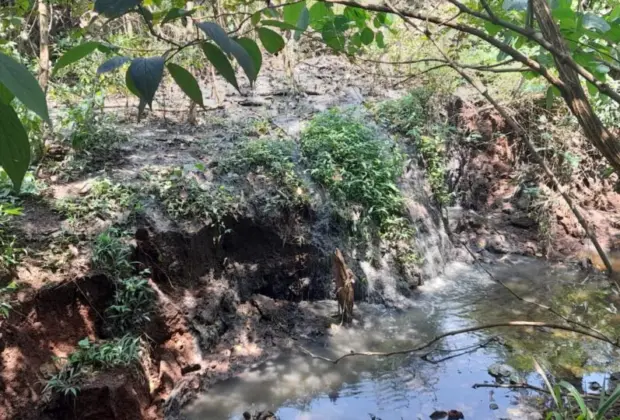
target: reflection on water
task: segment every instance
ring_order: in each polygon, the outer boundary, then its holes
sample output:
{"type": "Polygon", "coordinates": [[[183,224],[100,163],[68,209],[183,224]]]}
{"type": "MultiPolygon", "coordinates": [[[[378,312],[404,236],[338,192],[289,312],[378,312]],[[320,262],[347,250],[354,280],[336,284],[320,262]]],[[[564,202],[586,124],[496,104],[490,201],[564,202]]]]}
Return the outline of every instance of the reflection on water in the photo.
{"type": "MultiPolygon", "coordinates": [[[[456,409],[463,412],[466,419],[532,418],[522,411],[519,400],[530,391],[512,392],[506,389],[472,388],[473,384],[495,381],[486,371],[495,362],[507,362],[520,370],[530,383],[537,383],[537,378],[528,372],[529,365],[518,363],[520,359],[530,361],[529,353],[568,352],[561,347],[569,342],[565,336],[556,337],[555,341],[535,330],[508,331],[504,330],[448,337],[429,358],[442,359],[451,354],[446,352],[487,342],[491,335],[501,333],[502,337],[524,344],[526,355],[496,343],[438,363],[431,363],[416,356],[401,356],[382,359],[372,358],[348,358],[336,366],[301,354],[290,354],[248,369],[232,379],[217,384],[198,400],[186,413],[189,419],[240,419],[243,411],[269,409],[277,413],[280,419],[371,419],[371,414],[383,419],[427,419],[434,411],[456,409]],[[548,342],[559,347],[552,349],[538,345],[548,342]]],[[[414,346],[444,332],[477,324],[514,320],[550,320],[550,315],[517,300],[474,267],[454,262],[443,276],[427,283],[407,311],[388,310],[376,305],[361,304],[357,308],[359,322],[352,328],[335,328],[324,343],[303,343],[312,352],[329,357],[335,357],[353,350],[385,351],[414,346]]],[[[513,259],[513,261],[492,267],[495,275],[524,297],[545,303],[569,285],[583,280],[580,273],[529,259],[513,259]]],[[[335,302],[318,302],[311,305],[313,311],[327,314],[335,312],[335,302]]],[[[582,340],[570,335],[570,343],[580,347],[582,340]]]]}

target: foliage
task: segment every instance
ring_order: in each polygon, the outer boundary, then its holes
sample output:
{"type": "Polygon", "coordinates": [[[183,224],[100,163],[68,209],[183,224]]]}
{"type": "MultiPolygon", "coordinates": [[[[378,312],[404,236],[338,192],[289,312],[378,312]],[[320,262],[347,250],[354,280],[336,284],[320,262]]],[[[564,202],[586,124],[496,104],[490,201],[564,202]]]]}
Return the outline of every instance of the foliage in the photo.
{"type": "Polygon", "coordinates": [[[442,206],[449,204],[451,197],[446,182],[447,171],[446,164],[446,144],[452,134],[453,129],[448,125],[441,123],[430,124],[429,107],[429,101],[433,93],[425,88],[417,88],[401,99],[383,102],[377,106],[376,115],[381,124],[393,131],[411,140],[426,172],[433,194],[438,204],[442,206]]]}
{"type": "Polygon", "coordinates": [[[100,218],[104,220],[110,220],[125,212],[133,212],[139,209],[140,205],[137,195],[130,187],[115,183],[105,177],[94,181],[86,186],[89,190],[82,196],[62,199],[55,202],[57,209],[68,217],[73,224],[92,223],[96,218],[100,218]]]}
{"type": "Polygon", "coordinates": [[[12,282],[7,285],[8,286],[0,287],[0,318],[8,318],[10,310],[12,309],[11,296],[17,289],[18,285],[14,282],[12,282]]]}
{"type": "Polygon", "coordinates": [[[97,371],[120,367],[124,368],[134,366],[139,363],[143,349],[140,339],[129,336],[125,336],[121,338],[99,343],[91,342],[87,337],[78,342],[78,348],[66,358],[58,360],[64,364],[58,373],[47,380],[43,392],[59,393],[76,396],[79,391],[81,382],[97,371]]]}
{"type": "Polygon", "coordinates": [[[129,275],[132,269],[130,262],[131,249],[123,240],[123,233],[113,227],[98,235],[93,245],[92,256],[91,260],[93,268],[109,275],[115,279],[119,279],[129,275]]]}
{"type": "Polygon", "coordinates": [[[142,326],[150,320],[151,312],[153,311],[155,302],[155,293],[148,283],[148,279],[143,276],[134,276],[126,278],[122,278],[117,281],[117,286],[113,302],[106,310],[106,315],[111,322],[115,331],[122,333],[134,331],[142,326]]]}
{"type": "Polygon", "coordinates": [[[280,208],[302,206],[308,203],[307,189],[302,180],[295,170],[295,163],[294,159],[295,145],[294,141],[265,138],[266,139],[249,140],[240,147],[229,160],[227,166],[246,171],[252,171],[258,174],[266,174],[276,186],[276,206],[280,208]]]}
{"type": "Polygon", "coordinates": [[[0,274],[9,271],[18,264],[19,255],[22,253],[22,250],[16,246],[17,237],[9,230],[8,226],[12,217],[21,215],[22,209],[9,204],[2,204],[0,201],[0,274]]]}
{"type": "Polygon", "coordinates": [[[315,117],[301,136],[302,151],[309,167],[311,176],[327,189],[338,205],[353,211],[359,208],[359,219],[354,221],[354,229],[363,231],[376,226],[382,234],[387,234],[395,227],[401,227],[403,219],[403,198],[395,182],[403,171],[403,156],[397,147],[365,124],[351,112],[332,110],[315,117]]]}
{"type": "MultiPolygon", "coordinates": [[[[541,376],[552,398],[555,408],[547,413],[546,419],[565,420],[573,419],[580,420],[603,420],[609,418],[608,415],[611,414],[615,404],[620,398],[620,387],[618,387],[608,396],[605,391],[600,393],[598,409],[593,413],[587,402],[577,389],[571,384],[565,381],[561,381],[553,385],[540,365],[535,361],[536,369],[541,376]],[[564,396],[563,392],[569,394],[564,396]]],[[[614,416],[615,420],[619,417],[614,416]]]]}
{"type": "Polygon", "coordinates": [[[207,225],[219,227],[221,235],[227,232],[224,220],[226,216],[234,216],[237,212],[239,204],[239,199],[230,193],[224,185],[214,185],[201,180],[201,175],[204,170],[201,164],[186,168],[173,168],[157,174],[147,174],[150,185],[150,192],[162,202],[167,213],[176,220],[189,220],[202,222],[207,225]]]}

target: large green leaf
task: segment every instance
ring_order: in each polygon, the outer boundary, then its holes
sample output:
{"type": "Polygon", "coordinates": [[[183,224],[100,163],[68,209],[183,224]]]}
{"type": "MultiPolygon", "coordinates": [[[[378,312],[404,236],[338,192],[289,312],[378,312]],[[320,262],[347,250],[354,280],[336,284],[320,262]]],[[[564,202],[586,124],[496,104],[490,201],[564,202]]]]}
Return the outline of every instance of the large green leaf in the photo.
{"type": "Polygon", "coordinates": [[[323,28],[321,33],[323,41],[329,46],[336,51],[340,51],[344,50],[346,40],[345,37],[344,32],[337,28],[333,21],[326,24],[323,28]]]}
{"type": "Polygon", "coordinates": [[[167,67],[170,74],[177,84],[190,99],[199,105],[204,107],[202,92],[197,81],[193,75],[183,67],[173,63],[168,63],[167,67]]]}
{"type": "Polygon", "coordinates": [[[361,32],[360,34],[360,38],[361,42],[365,45],[369,45],[373,43],[374,37],[374,32],[371,28],[365,27],[361,32]]]}
{"type": "Polygon", "coordinates": [[[5,87],[1,82],[0,85],[0,102],[9,105],[15,97],[12,92],[5,87]]]}
{"type": "Polygon", "coordinates": [[[323,26],[328,22],[332,20],[334,14],[331,8],[324,2],[316,2],[309,10],[309,25],[314,29],[318,31],[322,30],[323,26]]]}
{"type": "Polygon", "coordinates": [[[586,29],[596,31],[602,33],[609,31],[611,27],[603,18],[593,13],[587,13],[583,15],[583,27],[586,29]]]}
{"type": "Polygon", "coordinates": [[[257,77],[258,73],[254,66],[254,61],[248,52],[243,47],[233,40],[230,41],[231,54],[237,61],[244,71],[249,80],[252,85],[257,77]]]}
{"type": "Polygon", "coordinates": [[[296,3],[288,4],[283,7],[283,17],[285,22],[291,25],[296,26],[303,9],[306,8],[306,1],[296,3]]]}
{"type": "Polygon", "coordinates": [[[149,58],[138,58],[133,60],[128,69],[129,74],[140,97],[151,107],[152,102],[156,92],[162,79],[165,62],[164,57],[151,57],[149,58]]]}
{"type": "MultiPolygon", "coordinates": [[[[244,37],[235,40],[237,44],[241,46],[247,53],[251,58],[253,66],[254,73],[250,81],[255,81],[260,71],[262,64],[262,55],[260,49],[254,40],[244,37]]],[[[250,77],[250,75],[247,76],[250,77]]]]}
{"type": "Polygon", "coordinates": [[[264,20],[260,23],[265,26],[269,26],[276,27],[283,30],[295,30],[298,28],[293,24],[289,24],[289,23],[276,20],[264,20]]]}
{"type": "Polygon", "coordinates": [[[272,30],[264,27],[257,28],[260,41],[268,52],[275,54],[282,50],[284,48],[285,44],[284,40],[279,34],[272,30]]]}
{"type": "Polygon", "coordinates": [[[364,10],[360,8],[348,6],[344,9],[343,15],[350,21],[355,22],[360,29],[364,28],[369,17],[368,13],[364,10]]]}
{"type": "Polygon", "coordinates": [[[127,69],[125,76],[125,81],[127,89],[133,94],[139,98],[140,98],[140,94],[136,87],[134,82],[132,79],[129,69],[127,69]]]}
{"type": "Polygon", "coordinates": [[[385,48],[385,44],[384,37],[383,33],[380,31],[376,33],[375,38],[376,43],[379,48],[385,48]]]}
{"type": "Polygon", "coordinates": [[[190,10],[189,11],[181,8],[171,8],[166,14],[161,23],[162,25],[171,21],[184,17],[190,16],[196,12],[196,9],[190,10]]]}
{"type": "Polygon", "coordinates": [[[100,65],[97,70],[97,74],[101,74],[115,70],[131,60],[129,57],[122,56],[118,56],[109,59],[100,65]]]}
{"type": "Polygon", "coordinates": [[[82,44],[76,46],[70,49],[66,52],[58,59],[53,68],[52,74],[57,73],[61,69],[74,63],[87,56],[96,50],[101,46],[101,43],[96,41],[89,41],[82,44]]]}
{"type": "Polygon", "coordinates": [[[226,55],[215,45],[210,42],[204,41],[201,46],[207,58],[215,68],[219,74],[220,74],[232,85],[239,91],[239,89],[234,70],[226,55]]]}
{"type": "Polygon", "coordinates": [[[300,14],[298,21],[296,25],[298,29],[296,31],[294,37],[295,41],[300,39],[303,32],[307,29],[309,25],[310,17],[309,11],[307,7],[304,7],[300,14]]]}
{"type": "Polygon", "coordinates": [[[51,122],[50,121],[45,95],[34,76],[29,72],[27,68],[10,57],[0,52],[0,82],[18,99],[27,107],[38,115],[47,122],[51,122]]]}
{"type": "Polygon", "coordinates": [[[94,10],[99,13],[107,17],[117,17],[124,14],[135,7],[140,4],[141,0],[95,0],[94,10]]]}
{"type": "Polygon", "coordinates": [[[26,132],[13,108],[6,104],[0,103],[0,142],[0,166],[2,166],[12,181],[15,189],[20,190],[22,181],[30,164],[30,146],[26,132]]]}
{"type": "Polygon", "coordinates": [[[230,39],[227,34],[217,23],[211,22],[203,22],[196,25],[211,39],[219,46],[221,50],[228,54],[232,54],[231,48],[230,39]]]}

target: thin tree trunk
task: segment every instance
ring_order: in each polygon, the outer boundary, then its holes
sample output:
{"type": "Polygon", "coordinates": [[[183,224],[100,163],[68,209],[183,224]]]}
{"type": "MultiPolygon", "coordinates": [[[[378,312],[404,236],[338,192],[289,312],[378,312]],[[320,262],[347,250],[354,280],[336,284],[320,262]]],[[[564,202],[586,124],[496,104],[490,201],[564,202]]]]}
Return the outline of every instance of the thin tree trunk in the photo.
{"type": "Polygon", "coordinates": [[[571,53],[551,15],[549,7],[545,0],[533,0],[534,12],[541,31],[546,40],[551,43],[560,54],[553,56],[560,78],[565,83],[565,88],[561,90],[562,95],[571,111],[578,121],[589,141],[597,147],[618,173],[620,173],[620,143],[602,123],[594,111],[584,91],[578,74],[575,69],[566,63],[565,57],[570,57],[571,53]]]}
{"type": "Polygon", "coordinates": [[[39,64],[39,82],[44,92],[46,92],[48,87],[50,67],[49,36],[50,21],[48,0],[39,0],[38,4],[39,20],[40,43],[39,64]]]}

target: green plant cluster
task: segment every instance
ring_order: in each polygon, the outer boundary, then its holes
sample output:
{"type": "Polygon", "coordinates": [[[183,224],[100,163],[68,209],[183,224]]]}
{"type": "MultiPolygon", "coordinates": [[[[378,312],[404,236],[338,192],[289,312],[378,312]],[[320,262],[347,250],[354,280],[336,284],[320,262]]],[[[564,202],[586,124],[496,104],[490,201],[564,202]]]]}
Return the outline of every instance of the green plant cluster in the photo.
{"type": "Polygon", "coordinates": [[[93,268],[109,276],[114,279],[124,278],[130,275],[133,268],[130,262],[131,250],[130,246],[123,240],[124,233],[116,228],[110,228],[97,236],[94,242],[92,252],[91,263],[93,268]]]}
{"type": "Polygon", "coordinates": [[[341,207],[353,212],[359,211],[359,219],[354,221],[355,230],[367,234],[375,230],[382,234],[389,235],[409,224],[404,215],[404,203],[402,195],[397,185],[397,180],[402,174],[404,157],[397,147],[366,124],[351,111],[330,110],[315,117],[301,136],[302,152],[309,168],[312,177],[327,189],[333,200],[341,207]]]}
{"type": "Polygon", "coordinates": [[[453,131],[452,127],[442,123],[431,124],[428,108],[429,101],[432,96],[432,92],[425,88],[416,88],[403,98],[384,102],[378,105],[376,109],[376,116],[380,123],[391,131],[411,140],[424,167],[434,198],[440,206],[449,204],[451,197],[446,182],[447,171],[446,160],[446,143],[453,131]]]}
{"type": "Polygon", "coordinates": [[[112,305],[107,308],[106,313],[107,319],[111,322],[113,329],[122,333],[135,331],[151,320],[151,316],[153,311],[156,299],[155,293],[148,283],[148,279],[143,276],[133,276],[117,280],[117,287],[112,305]]]}
{"type": "Polygon", "coordinates": [[[81,383],[97,371],[119,367],[134,367],[138,365],[143,351],[143,346],[139,338],[125,336],[120,338],[98,343],[91,342],[87,337],[78,342],[78,348],[65,359],[59,359],[63,365],[58,373],[47,380],[43,392],[50,392],[76,396],[80,389],[81,383]]]}
{"type": "Polygon", "coordinates": [[[306,205],[309,201],[308,190],[300,176],[295,170],[296,166],[294,158],[296,144],[290,140],[265,138],[263,139],[249,140],[240,147],[229,160],[225,166],[230,166],[243,171],[264,174],[270,178],[276,186],[275,195],[275,207],[282,209],[306,205]]]}
{"type": "Polygon", "coordinates": [[[0,274],[8,271],[17,265],[22,250],[16,245],[17,237],[10,231],[9,226],[10,220],[15,216],[21,215],[22,209],[9,204],[4,204],[0,203],[0,274]]]}

